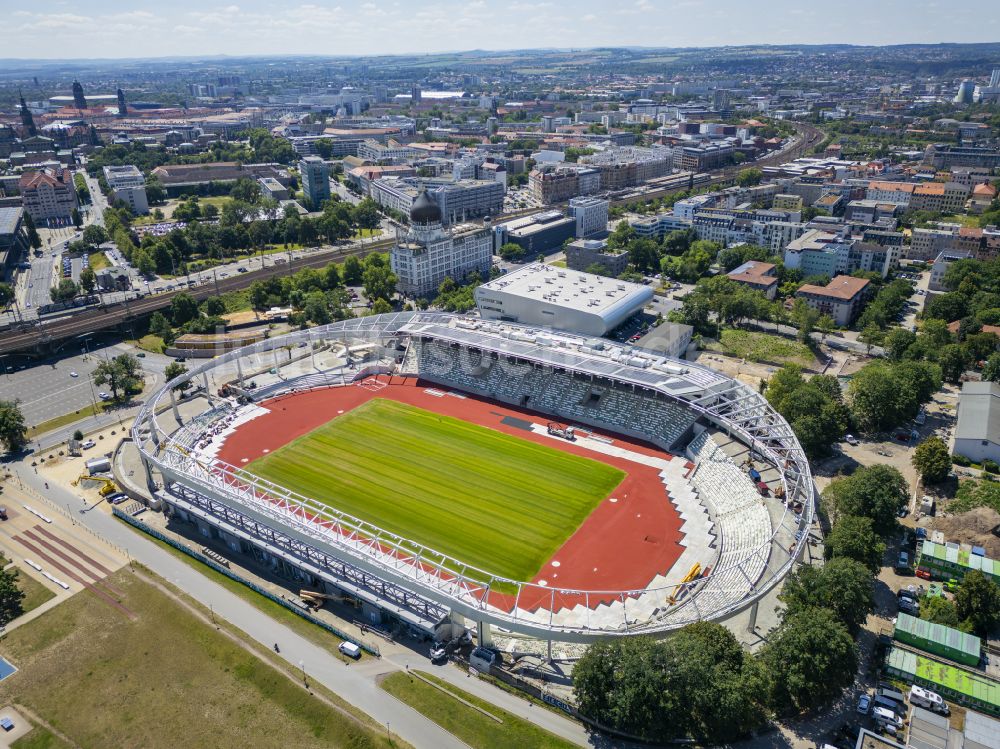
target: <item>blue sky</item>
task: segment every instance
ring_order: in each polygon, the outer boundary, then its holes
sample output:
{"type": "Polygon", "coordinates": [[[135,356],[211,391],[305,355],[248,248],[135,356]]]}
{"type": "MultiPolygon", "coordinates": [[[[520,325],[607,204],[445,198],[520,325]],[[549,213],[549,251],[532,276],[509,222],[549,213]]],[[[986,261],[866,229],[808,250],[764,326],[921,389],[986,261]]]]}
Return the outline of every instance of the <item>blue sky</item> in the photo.
{"type": "Polygon", "coordinates": [[[609,3],[605,0],[349,0],[299,2],[295,0],[215,2],[208,0],[113,1],[0,0],[0,24],[3,28],[0,57],[44,58],[97,57],[144,57],[211,54],[383,54],[478,49],[614,46],[708,46],[732,44],[841,43],[872,44],[1000,41],[1000,13],[994,0],[842,0],[838,3],[814,3],[803,0],[621,0],[609,3]]]}

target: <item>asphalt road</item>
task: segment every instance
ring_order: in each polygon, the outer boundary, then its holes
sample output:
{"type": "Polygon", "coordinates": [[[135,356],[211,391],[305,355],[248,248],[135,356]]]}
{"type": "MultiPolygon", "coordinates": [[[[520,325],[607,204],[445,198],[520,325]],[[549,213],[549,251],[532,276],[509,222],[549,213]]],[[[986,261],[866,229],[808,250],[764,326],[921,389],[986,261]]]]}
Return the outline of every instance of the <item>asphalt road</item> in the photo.
{"type": "MultiPolygon", "coordinates": [[[[280,657],[296,672],[303,663],[310,680],[318,682],[364,712],[390,732],[417,747],[434,747],[438,749],[469,749],[465,743],[377,687],[375,676],[407,666],[432,669],[426,658],[414,654],[401,664],[382,661],[346,665],[322,648],[266,615],[249,603],[209,579],[101,510],[83,512],[80,498],[58,485],[45,489],[43,479],[21,463],[19,477],[39,494],[43,492],[57,505],[71,508],[76,522],[89,528],[111,543],[126,549],[131,558],[145,565],[222,618],[230,622],[266,648],[280,643],[280,657]]],[[[451,669],[441,669],[436,672],[477,693],[489,693],[489,698],[522,716],[585,746],[589,743],[587,733],[576,723],[511,696],[487,684],[463,678],[451,669]]],[[[60,516],[55,522],[67,522],[60,516]]]]}

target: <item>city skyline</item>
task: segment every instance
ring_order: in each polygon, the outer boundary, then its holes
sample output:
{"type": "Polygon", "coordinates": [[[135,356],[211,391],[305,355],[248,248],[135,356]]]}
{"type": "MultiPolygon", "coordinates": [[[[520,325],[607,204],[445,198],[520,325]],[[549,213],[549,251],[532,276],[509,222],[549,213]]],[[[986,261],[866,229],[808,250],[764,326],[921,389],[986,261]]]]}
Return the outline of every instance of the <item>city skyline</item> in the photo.
{"type": "Polygon", "coordinates": [[[917,43],[970,43],[994,41],[1000,31],[999,21],[985,0],[943,6],[937,2],[907,3],[897,0],[875,4],[846,0],[837,13],[802,6],[792,0],[776,0],[762,13],[748,11],[746,5],[726,0],[710,4],[699,0],[631,0],[612,8],[593,0],[572,3],[528,0],[414,3],[347,0],[335,3],[266,3],[260,0],[207,4],[184,0],[169,5],[137,1],[125,12],[108,0],[83,4],[54,0],[41,0],[31,8],[6,11],[10,25],[4,57],[19,59],[152,58],[177,56],[324,55],[430,54],[472,49],[499,50],[614,46],[619,47],[698,47],[797,44],[832,44],[879,45],[917,43]]]}

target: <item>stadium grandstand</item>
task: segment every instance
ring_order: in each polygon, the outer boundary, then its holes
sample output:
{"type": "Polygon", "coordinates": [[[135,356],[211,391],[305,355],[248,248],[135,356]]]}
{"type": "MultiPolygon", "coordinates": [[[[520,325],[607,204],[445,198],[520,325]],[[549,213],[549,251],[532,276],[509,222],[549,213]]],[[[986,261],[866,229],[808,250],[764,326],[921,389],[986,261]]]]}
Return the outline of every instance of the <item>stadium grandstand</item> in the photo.
{"type": "MultiPolygon", "coordinates": [[[[429,633],[446,618],[475,624],[482,644],[496,631],[550,640],[584,643],[603,637],[666,632],[699,620],[726,618],[755,604],[780,581],[803,551],[814,514],[814,489],[808,463],[789,426],[754,389],[702,366],[602,339],[442,313],[402,312],[341,321],[223,352],[160,388],[143,406],[131,433],[141,453],[154,508],[291,571],[300,582],[359,600],[364,606],[429,633]],[[314,431],[342,425],[376,400],[405,400],[407,417],[432,412],[434,428],[445,433],[453,419],[479,423],[464,440],[506,440],[493,449],[514,455],[524,441],[544,459],[602,461],[596,476],[627,475],[618,487],[590,502],[581,486],[581,523],[552,535],[555,554],[535,566],[512,553],[509,569],[530,569],[521,578],[503,572],[502,564],[468,558],[477,539],[447,539],[441,526],[421,527],[416,514],[380,520],[335,494],[326,497],[276,479],[288,449],[322,457],[319,470],[334,478],[338,473],[337,434],[322,434],[327,452],[308,452],[314,431]],[[195,385],[205,407],[196,417],[182,420],[177,400],[183,384],[195,385]]],[[[503,508],[482,497],[455,511],[456,519],[483,511],[482,532],[516,534],[558,519],[541,495],[516,510],[523,514],[504,532],[503,508]]],[[[386,449],[385,480],[371,486],[389,485],[394,457],[386,449]]],[[[389,507],[412,493],[400,485],[389,507]]],[[[414,451],[413,484],[419,484],[419,461],[414,451]]],[[[434,470],[477,470],[469,463],[434,470]]],[[[466,524],[463,533],[475,536],[476,524],[466,524]]],[[[405,450],[423,449],[418,439],[405,450]]]]}

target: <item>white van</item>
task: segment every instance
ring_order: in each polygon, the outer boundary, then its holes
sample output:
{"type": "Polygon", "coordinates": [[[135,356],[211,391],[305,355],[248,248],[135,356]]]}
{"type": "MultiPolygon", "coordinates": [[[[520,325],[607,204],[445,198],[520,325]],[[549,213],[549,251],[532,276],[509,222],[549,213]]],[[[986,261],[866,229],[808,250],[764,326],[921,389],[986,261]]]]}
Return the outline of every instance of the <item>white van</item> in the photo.
{"type": "Polygon", "coordinates": [[[879,726],[892,726],[896,728],[902,727],[903,723],[902,719],[893,711],[882,707],[874,707],[872,714],[875,721],[879,726]]]}
{"type": "Polygon", "coordinates": [[[345,641],[339,645],[338,650],[343,654],[355,660],[360,659],[362,652],[359,646],[352,642],[345,641]]]}
{"type": "Polygon", "coordinates": [[[925,708],[944,715],[948,715],[950,710],[944,700],[939,694],[916,685],[912,685],[909,694],[909,702],[913,705],[925,708]]]}

